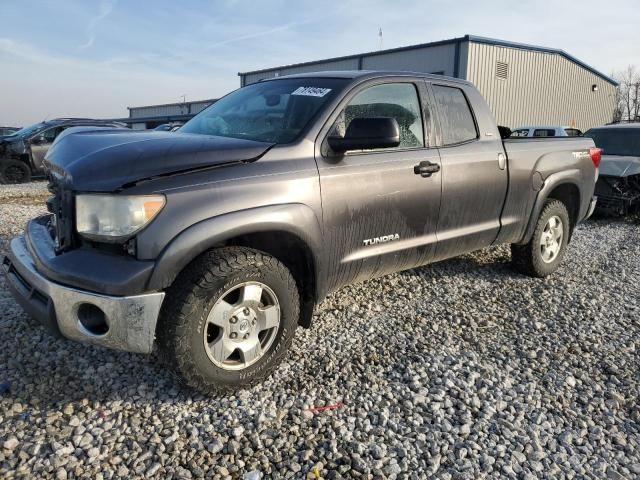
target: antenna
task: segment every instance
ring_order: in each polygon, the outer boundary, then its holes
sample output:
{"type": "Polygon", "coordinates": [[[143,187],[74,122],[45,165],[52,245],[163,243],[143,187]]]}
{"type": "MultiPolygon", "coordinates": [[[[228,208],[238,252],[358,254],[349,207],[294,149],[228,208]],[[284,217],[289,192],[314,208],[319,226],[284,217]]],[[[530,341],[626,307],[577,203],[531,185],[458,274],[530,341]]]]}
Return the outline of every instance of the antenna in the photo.
{"type": "Polygon", "coordinates": [[[382,50],[383,48],[383,31],[381,27],[379,27],[379,34],[378,32],[379,40],[379,50],[382,50]]]}
{"type": "Polygon", "coordinates": [[[183,103],[186,103],[186,94],[183,94],[179,96],[182,98],[183,103]]]}

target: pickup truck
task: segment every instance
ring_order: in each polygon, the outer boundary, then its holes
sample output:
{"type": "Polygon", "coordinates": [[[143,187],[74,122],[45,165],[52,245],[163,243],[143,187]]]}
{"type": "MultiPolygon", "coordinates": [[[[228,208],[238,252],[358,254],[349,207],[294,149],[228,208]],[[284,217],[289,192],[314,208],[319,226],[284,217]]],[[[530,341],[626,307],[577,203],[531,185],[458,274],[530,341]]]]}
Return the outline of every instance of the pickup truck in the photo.
{"type": "Polygon", "coordinates": [[[127,128],[124,124],[108,120],[100,120],[80,118],[58,118],[41,122],[19,130],[9,135],[0,137],[0,184],[26,183],[30,181],[32,177],[44,175],[44,159],[48,150],[58,136],[63,132],[72,127],[100,126],[104,128],[127,128]]]}
{"type": "Polygon", "coordinates": [[[4,262],[10,289],[24,309],[55,333],[73,340],[133,352],[150,353],[155,349],[185,384],[204,392],[223,392],[252,385],[270,374],[291,346],[297,326],[310,327],[314,305],[340,287],[393,272],[416,267],[494,245],[510,243],[515,269],[540,278],[558,269],[576,226],[595,209],[594,189],[600,155],[590,138],[503,140],[486,103],[474,86],[466,81],[422,74],[354,71],[294,75],[256,83],[230,93],[185,124],[177,133],[87,129],[62,135],[51,148],[46,159],[50,182],[49,214],[29,221],[24,235],[13,239],[4,262]]]}

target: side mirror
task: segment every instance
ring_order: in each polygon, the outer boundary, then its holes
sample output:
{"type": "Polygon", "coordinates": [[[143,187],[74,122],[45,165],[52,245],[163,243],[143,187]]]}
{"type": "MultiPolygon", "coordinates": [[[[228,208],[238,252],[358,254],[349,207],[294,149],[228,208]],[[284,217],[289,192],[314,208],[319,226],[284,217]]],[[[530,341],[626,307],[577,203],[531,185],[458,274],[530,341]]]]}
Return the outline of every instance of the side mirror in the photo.
{"type": "Polygon", "coordinates": [[[45,139],[44,134],[39,134],[31,138],[30,143],[35,145],[39,145],[40,144],[45,143],[45,139]]]}
{"type": "Polygon", "coordinates": [[[387,117],[362,117],[351,120],[344,137],[332,136],[328,137],[328,144],[334,152],[341,153],[351,150],[366,150],[380,148],[391,148],[399,146],[400,142],[400,136],[399,125],[395,118],[387,117]]]}

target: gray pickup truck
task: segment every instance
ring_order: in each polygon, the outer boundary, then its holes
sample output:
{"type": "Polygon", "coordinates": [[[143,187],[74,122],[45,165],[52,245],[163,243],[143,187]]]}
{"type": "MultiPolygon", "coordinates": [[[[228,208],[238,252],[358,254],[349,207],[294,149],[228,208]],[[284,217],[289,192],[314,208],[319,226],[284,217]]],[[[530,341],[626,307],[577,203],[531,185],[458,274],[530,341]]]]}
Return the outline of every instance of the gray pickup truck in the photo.
{"type": "Polygon", "coordinates": [[[499,244],[510,243],[515,268],[541,278],[557,270],[576,225],[592,213],[600,153],[590,138],[503,139],[483,98],[469,82],[438,76],[357,71],[297,75],[265,81],[239,89],[210,106],[175,133],[85,129],[61,135],[46,155],[52,196],[48,202],[50,214],[29,221],[24,235],[14,239],[4,263],[10,288],[24,309],[55,333],[76,341],[147,354],[155,347],[186,385],[209,392],[245,387],[265,378],[283,358],[298,326],[310,327],[314,305],[342,286],[499,244]]]}

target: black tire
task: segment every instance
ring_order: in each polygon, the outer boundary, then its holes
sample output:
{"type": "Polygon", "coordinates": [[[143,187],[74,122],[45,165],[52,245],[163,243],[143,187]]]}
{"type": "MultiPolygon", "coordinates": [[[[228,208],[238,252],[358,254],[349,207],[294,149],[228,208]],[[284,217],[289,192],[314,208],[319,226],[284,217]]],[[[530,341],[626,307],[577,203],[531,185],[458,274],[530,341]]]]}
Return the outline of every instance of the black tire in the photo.
{"type": "Polygon", "coordinates": [[[31,181],[31,171],[29,165],[19,160],[4,159],[6,160],[0,160],[0,183],[5,184],[13,184],[26,183],[31,181]]]}
{"type": "Polygon", "coordinates": [[[517,271],[529,276],[541,278],[549,275],[557,270],[566,253],[570,230],[570,222],[568,212],[566,207],[561,201],[554,199],[548,199],[543,208],[537,221],[534,233],[530,241],[523,245],[511,244],[512,264],[517,271]],[[559,218],[562,224],[563,230],[563,234],[559,251],[552,260],[547,262],[543,258],[541,243],[542,236],[548,223],[554,217],[559,218]]]}
{"type": "Polygon", "coordinates": [[[295,280],[287,268],[275,258],[263,252],[247,248],[235,247],[225,247],[207,252],[196,259],[181,273],[167,292],[157,328],[158,349],[161,356],[177,375],[178,379],[184,384],[201,392],[211,394],[231,392],[238,389],[250,387],[268,377],[281,361],[291,345],[299,319],[299,295],[295,280]],[[270,334],[274,336],[264,353],[256,362],[240,370],[231,371],[216,365],[210,358],[204,343],[207,316],[214,305],[231,289],[246,282],[259,282],[267,286],[279,301],[280,323],[270,334]]]}

